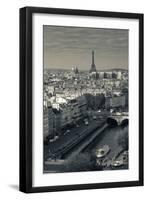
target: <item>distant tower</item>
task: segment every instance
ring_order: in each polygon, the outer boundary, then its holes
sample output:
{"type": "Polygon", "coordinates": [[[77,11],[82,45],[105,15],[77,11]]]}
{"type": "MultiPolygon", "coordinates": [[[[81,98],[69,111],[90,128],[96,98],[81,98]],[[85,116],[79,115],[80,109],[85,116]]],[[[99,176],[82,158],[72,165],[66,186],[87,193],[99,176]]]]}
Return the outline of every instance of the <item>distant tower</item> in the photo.
{"type": "Polygon", "coordinates": [[[75,67],[75,74],[79,74],[79,71],[77,67],[75,67]]]}
{"type": "Polygon", "coordinates": [[[79,74],[79,72],[78,67],[73,67],[72,70],[73,74],[79,74]]]}
{"type": "Polygon", "coordinates": [[[94,61],[94,51],[92,51],[92,61],[91,68],[89,72],[92,73],[92,72],[96,72],[96,67],[94,61]]]}

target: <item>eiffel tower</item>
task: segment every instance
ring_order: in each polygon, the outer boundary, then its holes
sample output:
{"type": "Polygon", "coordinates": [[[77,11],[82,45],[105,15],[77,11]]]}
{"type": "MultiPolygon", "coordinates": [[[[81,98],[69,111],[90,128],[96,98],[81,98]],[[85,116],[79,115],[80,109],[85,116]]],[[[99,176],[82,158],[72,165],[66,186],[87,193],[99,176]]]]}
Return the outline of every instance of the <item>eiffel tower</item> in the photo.
{"type": "Polygon", "coordinates": [[[92,51],[92,61],[91,68],[89,72],[89,73],[96,72],[98,72],[96,70],[96,66],[94,62],[94,51],[92,51]]]}

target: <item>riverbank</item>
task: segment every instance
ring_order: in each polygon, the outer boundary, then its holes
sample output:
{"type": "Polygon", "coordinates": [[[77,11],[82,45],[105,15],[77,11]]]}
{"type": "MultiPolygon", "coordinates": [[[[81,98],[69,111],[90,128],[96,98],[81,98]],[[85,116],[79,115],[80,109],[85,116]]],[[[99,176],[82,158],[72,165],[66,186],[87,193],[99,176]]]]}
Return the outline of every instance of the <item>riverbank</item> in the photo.
{"type": "Polygon", "coordinates": [[[123,128],[120,126],[113,127],[107,126],[103,126],[95,131],[84,140],[73,148],[66,154],[65,155],[64,160],[62,159],[58,159],[54,161],[50,160],[46,161],[46,163],[44,167],[44,173],[61,172],[68,172],[73,171],[71,172],[82,171],[86,171],[105,170],[109,170],[128,169],[128,162],[120,167],[116,167],[112,168],[111,164],[114,159],[118,157],[119,153],[123,151],[121,146],[118,142],[118,138],[119,136],[124,134],[124,133],[128,132],[128,127],[123,128]],[[105,167],[99,166],[95,167],[95,161],[98,161],[97,160],[94,156],[95,151],[100,148],[106,144],[110,147],[110,150],[108,154],[100,160],[101,165],[104,161],[105,163],[105,167]]]}

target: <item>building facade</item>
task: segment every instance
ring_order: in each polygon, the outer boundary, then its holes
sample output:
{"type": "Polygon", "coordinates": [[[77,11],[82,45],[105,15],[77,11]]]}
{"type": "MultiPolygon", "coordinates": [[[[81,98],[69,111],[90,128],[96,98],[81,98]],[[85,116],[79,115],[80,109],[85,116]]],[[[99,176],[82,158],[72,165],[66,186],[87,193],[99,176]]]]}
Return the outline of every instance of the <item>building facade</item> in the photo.
{"type": "Polygon", "coordinates": [[[113,108],[117,108],[122,107],[123,109],[126,105],[126,102],[125,95],[121,96],[111,97],[106,97],[105,104],[105,108],[108,109],[113,108]]]}

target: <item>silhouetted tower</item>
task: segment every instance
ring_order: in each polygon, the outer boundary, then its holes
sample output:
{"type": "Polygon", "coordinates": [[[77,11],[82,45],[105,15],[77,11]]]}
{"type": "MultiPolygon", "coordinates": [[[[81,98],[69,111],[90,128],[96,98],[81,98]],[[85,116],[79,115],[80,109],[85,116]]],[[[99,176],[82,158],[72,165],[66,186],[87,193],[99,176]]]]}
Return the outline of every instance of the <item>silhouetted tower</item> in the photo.
{"type": "Polygon", "coordinates": [[[94,51],[92,51],[92,61],[91,68],[89,72],[92,73],[92,72],[96,72],[96,68],[94,60],[94,51]]]}

